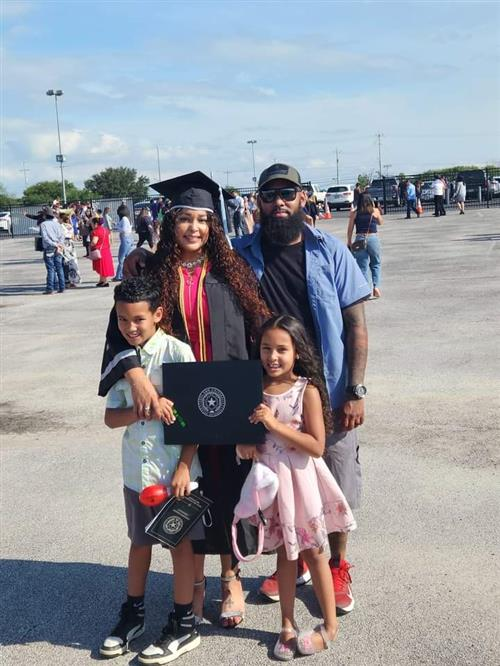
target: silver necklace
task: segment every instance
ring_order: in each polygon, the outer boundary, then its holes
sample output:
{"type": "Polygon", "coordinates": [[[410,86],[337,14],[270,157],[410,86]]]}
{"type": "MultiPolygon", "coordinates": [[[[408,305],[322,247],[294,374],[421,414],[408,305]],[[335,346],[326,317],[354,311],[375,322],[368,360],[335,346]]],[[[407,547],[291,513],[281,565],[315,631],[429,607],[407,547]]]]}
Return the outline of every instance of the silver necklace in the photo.
{"type": "Polygon", "coordinates": [[[181,261],[181,266],[189,271],[193,271],[198,266],[202,265],[205,260],[205,256],[203,255],[198,258],[194,260],[190,261],[181,261]]]}

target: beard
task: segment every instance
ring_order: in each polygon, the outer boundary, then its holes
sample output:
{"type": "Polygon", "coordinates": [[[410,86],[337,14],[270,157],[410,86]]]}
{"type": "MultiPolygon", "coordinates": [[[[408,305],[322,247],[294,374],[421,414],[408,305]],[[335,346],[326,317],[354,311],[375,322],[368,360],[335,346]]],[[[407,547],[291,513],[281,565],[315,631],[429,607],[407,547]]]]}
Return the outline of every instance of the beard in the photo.
{"type": "Polygon", "coordinates": [[[265,215],[261,212],[261,221],[262,232],[265,238],[269,243],[283,246],[291,244],[301,236],[305,220],[304,212],[301,210],[285,218],[278,218],[271,215],[265,215]]]}

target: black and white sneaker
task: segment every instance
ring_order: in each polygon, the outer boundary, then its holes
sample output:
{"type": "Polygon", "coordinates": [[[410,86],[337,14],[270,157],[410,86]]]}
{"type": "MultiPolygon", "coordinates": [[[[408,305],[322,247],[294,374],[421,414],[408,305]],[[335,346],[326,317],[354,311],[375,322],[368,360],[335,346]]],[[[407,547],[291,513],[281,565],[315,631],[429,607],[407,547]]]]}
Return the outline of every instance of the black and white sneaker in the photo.
{"type": "Polygon", "coordinates": [[[178,623],[174,613],[169,614],[169,622],[163,629],[160,638],[141,652],[138,657],[139,662],[143,664],[166,664],[176,659],[183,654],[188,652],[199,646],[200,642],[200,636],[193,624],[189,624],[183,625],[182,621],[178,623]]]}
{"type": "Polygon", "coordinates": [[[143,634],[145,630],[144,613],[144,603],[137,607],[127,601],[122,605],[120,613],[120,620],[109,635],[104,641],[99,650],[100,655],[106,658],[112,658],[124,654],[128,651],[130,642],[143,634]]]}

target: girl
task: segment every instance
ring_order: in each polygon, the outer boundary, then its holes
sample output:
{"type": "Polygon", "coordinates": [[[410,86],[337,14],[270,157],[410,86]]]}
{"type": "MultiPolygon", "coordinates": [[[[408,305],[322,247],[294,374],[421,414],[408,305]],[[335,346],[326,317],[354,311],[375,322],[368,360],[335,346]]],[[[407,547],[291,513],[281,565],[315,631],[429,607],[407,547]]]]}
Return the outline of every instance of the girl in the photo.
{"type": "Polygon", "coordinates": [[[341,491],[322,458],[325,444],[325,429],[332,430],[332,416],[320,364],[313,352],[313,348],[301,323],[293,317],[285,315],[271,318],[261,330],[259,343],[260,357],[264,370],[264,399],[249,418],[252,423],[262,423],[268,430],[264,444],[256,447],[238,446],[238,454],[245,459],[256,457],[279,475],[278,494],[272,506],[263,513],[268,521],[265,529],[264,550],[278,550],[278,580],[282,622],[282,628],[274,648],[275,658],[285,661],[292,659],[296,651],[306,656],[328,648],[337,635],[338,630],[331,573],[324,551],[328,533],[353,530],[356,526],[352,513],[341,491]],[[298,633],[294,618],[294,607],[298,557],[300,553],[311,571],[313,586],[325,621],[313,630],[298,633]]]}
{"type": "Polygon", "coordinates": [[[99,280],[95,287],[109,287],[109,283],[108,278],[114,276],[114,266],[110,246],[110,232],[103,226],[103,217],[94,217],[92,220],[93,228],[90,247],[91,251],[91,256],[93,263],[93,270],[99,274],[99,280]],[[92,258],[92,254],[98,250],[99,257],[92,258]]]}

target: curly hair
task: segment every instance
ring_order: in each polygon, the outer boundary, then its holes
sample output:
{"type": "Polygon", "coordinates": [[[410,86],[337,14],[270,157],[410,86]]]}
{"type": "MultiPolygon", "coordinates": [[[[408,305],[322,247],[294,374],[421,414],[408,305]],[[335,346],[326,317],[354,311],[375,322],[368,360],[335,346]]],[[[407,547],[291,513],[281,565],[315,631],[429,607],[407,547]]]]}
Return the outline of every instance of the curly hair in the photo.
{"type": "Polygon", "coordinates": [[[148,302],[149,308],[152,312],[156,311],[160,304],[161,298],[161,290],[155,281],[148,277],[144,276],[138,276],[125,279],[114,288],[114,299],[115,303],[119,302],[130,303],[135,303],[143,301],[148,302]]]}
{"type": "MultiPolygon", "coordinates": [[[[272,314],[260,295],[257,278],[248,264],[229,245],[218,217],[215,213],[207,212],[207,219],[209,230],[208,240],[204,248],[210,267],[210,273],[224,281],[233,294],[242,311],[247,328],[251,336],[256,336],[263,321],[272,314]]],[[[164,218],[161,228],[159,244],[148,268],[151,274],[162,287],[162,304],[164,312],[161,326],[168,332],[172,332],[172,324],[174,312],[178,303],[180,283],[178,269],[181,263],[181,250],[175,239],[175,227],[177,219],[182,213],[183,209],[176,209],[168,212],[164,218]]]]}
{"type": "Polygon", "coordinates": [[[292,316],[286,315],[278,315],[267,320],[261,328],[255,344],[255,355],[260,358],[260,347],[262,338],[265,332],[272,329],[280,329],[286,332],[290,337],[298,357],[294,364],[293,371],[295,375],[307,378],[310,384],[318,389],[321,400],[326,433],[330,434],[333,430],[333,416],[325,381],[322,366],[314,346],[301,322],[292,316]]]}

